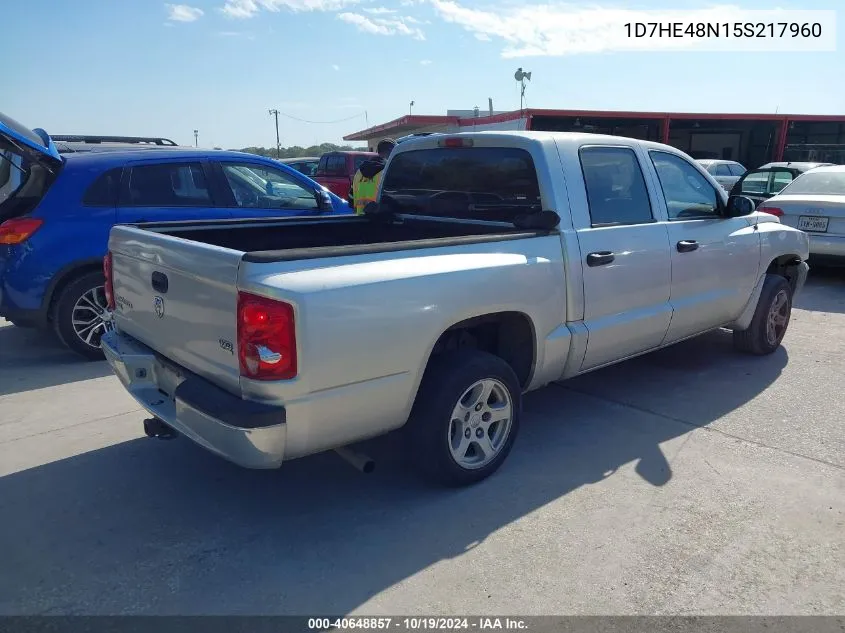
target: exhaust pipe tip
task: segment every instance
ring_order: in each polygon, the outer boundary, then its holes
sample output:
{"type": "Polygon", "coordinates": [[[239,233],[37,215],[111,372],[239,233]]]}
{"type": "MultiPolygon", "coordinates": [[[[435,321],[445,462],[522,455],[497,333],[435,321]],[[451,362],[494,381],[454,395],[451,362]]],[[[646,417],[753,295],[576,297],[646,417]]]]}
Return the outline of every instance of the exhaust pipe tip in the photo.
{"type": "Polygon", "coordinates": [[[359,471],[365,474],[371,474],[375,469],[375,463],[373,459],[361,453],[352,450],[345,447],[335,449],[335,452],[343,459],[359,471]]]}

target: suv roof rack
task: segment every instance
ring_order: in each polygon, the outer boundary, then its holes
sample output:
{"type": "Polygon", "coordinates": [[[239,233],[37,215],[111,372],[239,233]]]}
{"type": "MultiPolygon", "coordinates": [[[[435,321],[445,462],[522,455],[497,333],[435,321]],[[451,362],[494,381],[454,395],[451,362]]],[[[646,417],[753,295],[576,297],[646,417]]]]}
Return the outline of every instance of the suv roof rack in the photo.
{"type": "Polygon", "coordinates": [[[108,136],[90,135],[51,135],[52,140],[61,142],[94,144],[105,143],[149,144],[164,146],[178,146],[175,142],[167,138],[153,137],[108,136]]]}

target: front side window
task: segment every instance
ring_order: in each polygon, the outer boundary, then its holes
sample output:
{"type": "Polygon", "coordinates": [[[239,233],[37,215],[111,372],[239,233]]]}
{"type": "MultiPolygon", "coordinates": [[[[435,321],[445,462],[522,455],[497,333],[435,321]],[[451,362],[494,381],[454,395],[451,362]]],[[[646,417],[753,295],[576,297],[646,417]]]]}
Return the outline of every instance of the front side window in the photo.
{"type": "Polygon", "coordinates": [[[778,193],[793,181],[794,178],[792,173],[787,171],[776,171],[772,173],[771,185],[767,192],[770,193],[778,193]]]}
{"type": "Polygon", "coordinates": [[[542,210],[537,174],[531,155],[523,149],[495,147],[445,147],[435,149],[415,150],[396,154],[384,176],[381,202],[392,206],[397,212],[457,218],[510,222],[519,215],[542,210]]]}
{"type": "Polygon", "coordinates": [[[714,170],[710,171],[710,173],[716,176],[730,176],[731,174],[727,164],[722,163],[720,164],[716,164],[714,170]]]}
{"type": "Polygon", "coordinates": [[[840,196],[845,195],[845,171],[811,171],[801,175],[780,192],[784,195],[836,195],[840,196]]]}
{"type": "Polygon", "coordinates": [[[155,207],[213,207],[203,168],[200,163],[165,163],[159,164],[136,166],[132,168],[129,181],[129,193],[128,206],[155,207]]]}
{"type": "Polygon", "coordinates": [[[658,176],[667,206],[669,219],[692,219],[718,217],[718,194],[702,174],[685,160],[678,156],[666,152],[652,151],[650,155],[658,176]]]}
{"type": "Polygon", "coordinates": [[[243,208],[270,209],[290,209],[313,210],[319,208],[315,192],[304,187],[287,173],[268,166],[251,164],[223,163],[223,172],[230,187],[237,206],[243,208]]]}
{"type": "Polygon", "coordinates": [[[634,151],[626,147],[584,147],[578,150],[587,193],[592,226],[625,225],[645,223],[653,221],[653,215],[643,174],[634,151]]]}

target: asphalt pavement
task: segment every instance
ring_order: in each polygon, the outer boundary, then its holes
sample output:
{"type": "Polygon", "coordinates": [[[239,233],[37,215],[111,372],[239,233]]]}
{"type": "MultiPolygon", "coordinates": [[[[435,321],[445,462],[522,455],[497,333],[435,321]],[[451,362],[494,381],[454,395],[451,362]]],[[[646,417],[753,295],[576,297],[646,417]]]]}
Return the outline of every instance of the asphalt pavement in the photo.
{"type": "Polygon", "coordinates": [[[0,614],[409,614],[682,614],[844,614],[845,600],[845,272],[813,270],[780,351],[758,359],[733,353],[729,333],[718,331],[659,352],[541,390],[527,397],[522,430],[510,458],[498,473],[478,486],[459,490],[434,489],[419,480],[389,440],[370,446],[378,465],[374,474],[361,475],[331,452],[291,462],[278,471],[244,471],[209,454],[187,440],[159,441],[142,436],[142,412],[102,363],[82,363],[47,334],[0,323],[0,614]]]}

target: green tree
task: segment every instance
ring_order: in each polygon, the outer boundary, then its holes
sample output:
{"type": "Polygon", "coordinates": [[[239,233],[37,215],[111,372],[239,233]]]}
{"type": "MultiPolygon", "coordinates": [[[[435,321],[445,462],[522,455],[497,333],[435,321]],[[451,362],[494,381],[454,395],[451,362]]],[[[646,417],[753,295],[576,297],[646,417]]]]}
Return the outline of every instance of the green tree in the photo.
{"type": "MultiPolygon", "coordinates": [[[[296,146],[281,148],[280,153],[280,158],[314,157],[318,157],[327,152],[340,151],[366,151],[366,148],[356,147],[345,145],[338,145],[330,143],[324,143],[306,148],[300,146],[296,146]]],[[[255,147],[247,147],[231,151],[239,151],[273,158],[277,157],[275,148],[255,147]]]]}

